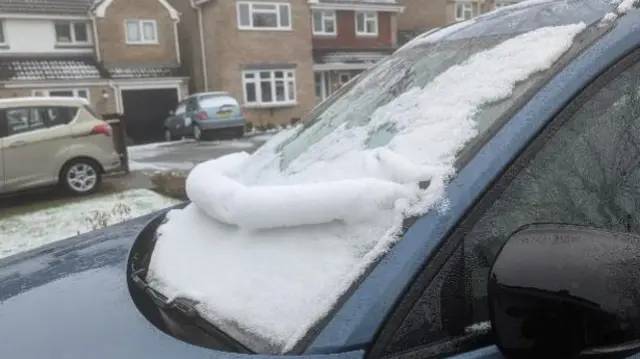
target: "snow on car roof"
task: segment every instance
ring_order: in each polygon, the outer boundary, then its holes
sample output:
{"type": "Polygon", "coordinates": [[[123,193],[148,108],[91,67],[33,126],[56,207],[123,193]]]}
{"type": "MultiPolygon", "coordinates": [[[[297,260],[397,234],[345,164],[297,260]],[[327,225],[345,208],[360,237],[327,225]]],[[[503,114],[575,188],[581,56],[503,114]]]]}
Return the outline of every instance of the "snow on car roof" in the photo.
{"type": "Polygon", "coordinates": [[[454,163],[458,151],[478,134],[473,117],[482,105],[510,97],[516,84],[551,66],[569,49],[574,39],[587,25],[577,24],[541,28],[518,35],[451,67],[422,88],[411,88],[375,110],[367,123],[357,127],[321,120],[303,131],[323,131],[323,125],[331,130],[291,162],[286,171],[281,168],[280,145],[301,133],[302,125],[277,135],[253,155],[238,153],[201,164],[192,171],[187,181],[187,192],[192,203],[182,210],[173,210],[159,230],[147,277],[152,286],[170,298],[185,296],[198,302],[197,309],[207,319],[232,336],[258,352],[285,352],[291,349],[317,321],[325,317],[339,299],[367,268],[397,240],[405,216],[422,213],[446,203],[444,196],[447,181],[454,172],[454,163]],[[386,145],[373,148],[364,146],[371,131],[391,123],[398,132],[386,145]],[[418,188],[420,181],[430,181],[427,189],[418,188]]]}

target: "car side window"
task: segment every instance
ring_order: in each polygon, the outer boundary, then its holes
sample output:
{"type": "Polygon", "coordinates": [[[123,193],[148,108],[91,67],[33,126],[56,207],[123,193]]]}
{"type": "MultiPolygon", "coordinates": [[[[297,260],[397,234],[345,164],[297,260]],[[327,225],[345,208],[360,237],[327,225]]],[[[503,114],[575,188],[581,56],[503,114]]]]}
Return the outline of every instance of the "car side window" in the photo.
{"type": "MultiPolygon", "coordinates": [[[[384,352],[384,356],[397,358],[421,350],[421,359],[430,357],[428,348],[440,342],[454,343],[457,338],[490,328],[487,295],[487,281],[490,268],[499,250],[512,232],[524,225],[535,223],[557,223],[589,226],[618,231],[640,233],[640,63],[636,63],[593,92],[572,115],[560,116],[540,137],[532,149],[526,152],[477,206],[476,211],[461,227],[462,241],[437,275],[422,293],[392,335],[384,352]]],[[[448,349],[453,353],[462,351],[449,343],[448,349]]]]}
{"type": "Polygon", "coordinates": [[[192,97],[188,99],[186,103],[186,111],[189,112],[195,111],[197,108],[197,99],[196,97],[192,97]]]}
{"type": "Polygon", "coordinates": [[[52,127],[61,125],[65,125],[71,122],[76,116],[78,109],[73,107],[55,106],[49,106],[47,107],[11,108],[5,110],[5,115],[7,120],[9,136],[18,134],[52,127]]]}
{"type": "Polygon", "coordinates": [[[42,120],[47,127],[52,127],[56,126],[69,124],[75,117],[79,109],[74,107],[54,106],[50,106],[48,107],[40,107],[32,109],[36,112],[37,117],[42,120]]]}
{"type": "Polygon", "coordinates": [[[181,115],[185,113],[186,111],[186,102],[181,102],[177,107],[175,111],[175,115],[181,115]]]}

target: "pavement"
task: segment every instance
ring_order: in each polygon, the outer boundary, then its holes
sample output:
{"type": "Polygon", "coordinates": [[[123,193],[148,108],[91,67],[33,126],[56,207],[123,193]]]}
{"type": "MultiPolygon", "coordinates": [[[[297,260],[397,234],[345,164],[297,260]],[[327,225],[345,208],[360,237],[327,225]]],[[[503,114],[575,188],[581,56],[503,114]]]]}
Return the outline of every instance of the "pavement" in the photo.
{"type": "Polygon", "coordinates": [[[197,164],[205,161],[240,151],[245,151],[251,153],[254,151],[270,138],[273,134],[261,134],[240,139],[196,142],[195,140],[186,140],[171,142],[158,143],[146,145],[132,146],[128,147],[130,170],[133,173],[138,172],[151,173],[159,171],[172,170],[179,170],[188,171],[197,164]]]}

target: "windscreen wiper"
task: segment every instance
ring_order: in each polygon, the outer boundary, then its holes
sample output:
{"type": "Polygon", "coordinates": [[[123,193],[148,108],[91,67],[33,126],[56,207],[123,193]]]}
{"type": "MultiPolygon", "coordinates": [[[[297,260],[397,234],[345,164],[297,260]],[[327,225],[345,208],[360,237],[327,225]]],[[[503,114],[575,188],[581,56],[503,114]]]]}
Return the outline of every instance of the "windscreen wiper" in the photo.
{"type": "Polygon", "coordinates": [[[252,350],[242,344],[219,329],[201,316],[195,307],[199,302],[183,297],[177,297],[171,301],[165,296],[150,286],[143,278],[146,273],[144,267],[131,272],[131,279],[142,291],[146,293],[156,306],[160,309],[166,312],[177,313],[184,321],[197,327],[211,337],[217,342],[215,346],[223,346],[229,350],[237,353],[256,354],[252,350]]]}

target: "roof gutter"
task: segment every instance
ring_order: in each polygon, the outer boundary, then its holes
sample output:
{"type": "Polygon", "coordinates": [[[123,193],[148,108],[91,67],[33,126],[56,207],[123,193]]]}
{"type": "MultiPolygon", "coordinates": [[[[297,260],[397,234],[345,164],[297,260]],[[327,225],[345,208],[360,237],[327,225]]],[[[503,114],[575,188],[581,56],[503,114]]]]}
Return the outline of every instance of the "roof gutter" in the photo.
{"type": "Polygon", "coordinates": [[[97,61],[101,63],[101,54],[100,45],[97,26],[97,22],[95,14],[92,12],[90,12],[89,16],[91,20],[92,24],[92,29],[95,49],[97,61]]]}
{"type": "Polygon", "coordinates": [[[202,9],[200,6],[209,0],[190,0],[191,7],[196,10],[198,19],[198,25],[200,45],[201,58],[202,70],[202,74],[204,81],[204,87],[203,91],[209,91],[209,83],[207,67],[206,50],[204,40],[204,33],[203,24],[202,9]]]}
{"type": "Polygon", "coordinates": [[[400,5],[382,4],[369,4],[365,3],[361,4],[345,3],[309,3],[309,7],[313,10],[329,10],[360,11],[366,11],[387,12],[404,13],[405,7],[400,5]]]}

